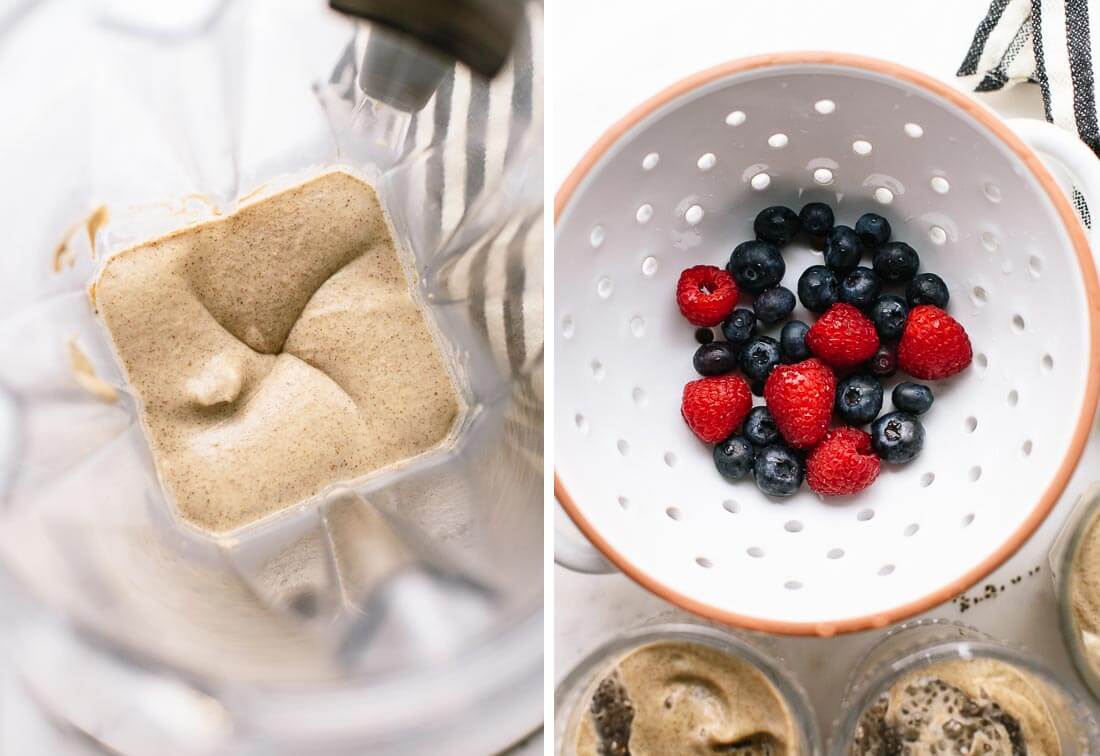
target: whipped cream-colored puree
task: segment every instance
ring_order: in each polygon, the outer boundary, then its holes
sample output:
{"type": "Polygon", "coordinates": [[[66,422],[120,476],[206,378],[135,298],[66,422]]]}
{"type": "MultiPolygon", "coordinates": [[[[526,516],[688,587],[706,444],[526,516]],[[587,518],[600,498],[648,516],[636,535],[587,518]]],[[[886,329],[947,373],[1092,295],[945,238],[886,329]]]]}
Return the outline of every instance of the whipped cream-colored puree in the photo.
{"type": "Polygon", "coordinates": [[[1087,660],[1093,669],[1100,674],[1100,525],[1100,509],[1084,525],[1084,530],[1080,536],[1070,569],[1069,582],[1069,598],[1077,628],[1081,636],[1081,646],[1087,660]]]}
{"type": "Polygon", "coordinates": [[[130,248],[110,257],[94,285],[93,298],[136,398],[159,476],[182,518],[203,529],[220,533],[243,526],[316,495],[332,483],[356,478],[430,450],[447,440],[459,410],[456,388],[423,314],[415,301],[375,191],[361,180],[339,171],[326,173],[215,219],[130,248]]]}

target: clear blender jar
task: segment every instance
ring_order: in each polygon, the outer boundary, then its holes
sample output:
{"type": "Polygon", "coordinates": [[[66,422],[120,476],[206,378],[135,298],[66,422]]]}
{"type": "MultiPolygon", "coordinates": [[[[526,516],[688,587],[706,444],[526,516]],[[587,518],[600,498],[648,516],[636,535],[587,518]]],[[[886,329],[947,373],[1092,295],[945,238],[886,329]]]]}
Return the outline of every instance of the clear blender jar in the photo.
{"type": "Polygon", "coordinates": [[[104,749],[127,754],[488,753],[504,748],[542,720],[542,344],[540,3],[524,5],[512,54],[494,79],[440,56],[419,98],[398,103],[369,88],[379,57],[420,46],[397,27],[357,23],[313,0],[156,5],[110,0],[92,3],[59,1],[18,6],[0,19],[0,88],[8,116],[0,122],[1,208],[7,246],[0,317],[0,570],[8,655],[21,691],[55,724],[58,752],[104,749]],[[439,332],[468,409],[452,448],[353,485],[336,485],[316,500],[222,537],[199,533],[177,521],[158,481],[134,405],[86,291],[106,255],[140,240],[229,212],[242,198],[336,166],[372,182],[416,271],[415,293],[439,332]]]}

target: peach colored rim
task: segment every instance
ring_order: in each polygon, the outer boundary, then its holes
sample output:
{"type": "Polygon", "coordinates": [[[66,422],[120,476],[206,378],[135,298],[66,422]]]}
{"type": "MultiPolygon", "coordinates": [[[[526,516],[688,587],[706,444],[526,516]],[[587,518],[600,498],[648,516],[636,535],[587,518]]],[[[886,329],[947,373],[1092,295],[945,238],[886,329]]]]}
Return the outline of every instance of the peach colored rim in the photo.
{"type": "Polygon", "coordinates": [[[960,578],[925,597],[882,613],[826,622],[783,622],[723,611],[674,591],[636,567],[613,548],[582,515],[556,471],[554,488],[557,499],[579,529],[618,569],[648,590],[675,605],[706,618],[747,629],[778,634],[827,636],[883,627],[908,618],[942,604],[974,585],[1016,552],[1044,520],[1064,490],[1081,455],[1095,415],[1100,387],[1100,292],[1089,244],[1077,217],[1039,157],[998,118],[970,98],[940,81],[897,64],[849,54],[814,52],[787,52],[740,59],[706,69],[675,83],[631,111],[601,136],[567,177],[555,197],[555,219],[556,223],[579,185],[614,143],[650,114],[675,99],[720,78],[757,69],[798,64],[831,65],[867,70],[911,83],[941,97],[968,113],[1003,141],[1032,172],[1060,214],[1076,251],[1084,281],[1090,316],[1090,356],[1087,388],[1067,454],[1040,500],[1026,520],[994,554],[960,578]]]}

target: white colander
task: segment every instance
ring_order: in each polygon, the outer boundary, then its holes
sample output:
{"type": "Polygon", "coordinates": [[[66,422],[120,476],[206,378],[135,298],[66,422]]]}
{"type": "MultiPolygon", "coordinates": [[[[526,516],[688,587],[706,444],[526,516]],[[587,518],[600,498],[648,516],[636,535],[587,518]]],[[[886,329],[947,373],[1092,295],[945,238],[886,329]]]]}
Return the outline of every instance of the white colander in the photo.
{"type": "MultiPolygon", "coordinates": [[[[881,626],[930,608],[972,585],[1012,554],[1037,527],[1061,493],[1091,427],[1098,392],[1098,294],[1095,270],[1082,226],[1046,167],[1004,123],[962,94],[922,75],[888,63],[840,55],[803,53],[742,60],[700,73],[655,96],[610,130],[585,157],[558,194],[556,237],[556,491],[561,505],[606,558],[647,588],[682,607],[724,622],[772,632],[828,634],[881,626]],[[752,237],[752,218],[767,205],[799,206],[824,200],[848,226],[863,212],[880,212],[921,255],[922,269],[939,273],[951,289],[950,311],[970,333],[976,357],[969,371],[936,385],[924,453],[907,467],[887,466],[875,486],[857,496],[825,500],[806,489],[786,501],[767,498],[750,482],[728,483],[715,472],[709,448],[697,441],[678,414],[682,386],[693,378],[694,329],[677,313],[673,287],[682,268],[698,264],[724,265],[734,245],[752,237]]],[[[1071,169],[1084,196],[1100,186],[1095,158],[1080,143],[1045,123],[1019,123],[1035,146],[1071,169]]],[[[787,288],[821,256],[796,243],[785,248],[787,288]]]]}

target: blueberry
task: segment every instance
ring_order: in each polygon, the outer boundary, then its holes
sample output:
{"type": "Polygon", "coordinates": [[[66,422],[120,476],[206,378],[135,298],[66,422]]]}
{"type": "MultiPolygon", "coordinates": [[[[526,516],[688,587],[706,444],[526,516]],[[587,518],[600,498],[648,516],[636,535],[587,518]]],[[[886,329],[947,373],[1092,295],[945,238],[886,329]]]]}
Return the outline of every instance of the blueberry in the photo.
{"type": "Polygon", "coordinates": [[[866,213],[857,220],[855,227],[855,232],[864,246],[868,249],[874,249],[890,240],[891,233],[891,226],[885,218],[875,213],[866,213]]]}
{"type": "Polygon", "coordinates": [[[824,250],[824,259],[827,266],[840,274],[851,270],[859,264],[863,252],[858,238],[854,230],[847,226],[839,225],[833,227],[826,238],[824,250]]]}
{"type": "Polygon", "coordinates": [[[931,304],[942,309],[946,307],[949,300],[949,291],[943,279],[934,273],[923,273],[916,276],[908,285],[906,291],[906,298],[910,308],[923,304],[931,304]]]}
{"type": "Polygon", "coordinates": [[[869,308],[879,294],[881,283],[879,278],[872,269],[864,266],[859,266],[845,275],[839,282],[839,301],[850,304],[862,310],[869,308]]]}
{"type": "Polygon", "coordinates": [[[891,345],[880,345],[880,346],[873,356],[867,361],[867,368],[870,373],[881,378],[893,376],[897,369],[897,363],[896,350],[891,345]]]}
{"type": "Polygon", "coordinates": [[[877,297],[872,304],[869,312],[869,316],[875,326],[880,338],[886,341],[895,341],[900,338],[905,326],[909,309],[905,301],[896,295],[884,294],[877,297]]]}
{"type": "Polygon", "coordinates": [[[834,224],[834,215],[832,209],[826,204],[818,202],[806,204],[800,211],[799,218],[802,229],[813,239],[823,239],[834,224]]]}
{"type": "Polygon", "coordinates": [[[714,334],[712,329],[708,328],[697,328],[695,332],[695,338],[698,343],[703,344],[711,343],[714,339],[714,334]]]}
{"type": "Polygon", "coordinates": [[[835,273],[825,266],[815,265],[806,269],[800,277],[797,285],[798,297],[804,306],[811,311],[817,313],[822,313],[838,301],[839,295],[839,286],[835,273]]]}
{"type": "Polygon", "coordinates": [[[780,283],[785,272],[786,267],[778,247],[771,242],[756,240],[740,243],[732,252],[727,269],[740,288],[749,293],[759,293],[780,283]]]}
{"type": "Polygon", "coordinates": [[[742,350],[739,357],[739,366],[753,389],[754,393],[760,394],[757,388],[762,389],[763,385],[770,373],[781,361],[781,357],[778,342],[769,336],[755,336],[742,350]]]}
{"type": "Polygon", "coordinates": [[[727,341],[737,345],[746,344],[756,333],[756,316],[751,310],[744,308],[738,308],[733,311],[722,324],[721,328],[727,341]]]}
{"type": "Polygon", "coordinates": [[[754,468],[755,451],[753,445],[744,436],[734,435],[713,447],[713,459],[718,472],[726,479],[734,481],[744,479],[754,468]]]}
{"type": "Polygon", "coordinates": [[[915,415],[919,415],[928,411],[932,406],[934,399],[931,389],[924,385],[911,382],[903,382],[894,387],[892,394],[893,403],[896,409],[915,415]]]}
{"type": "Polygon", "coordinates": [[[780,339],[781,352],[786,362],[793,363],[802,361],[811,357],[812,353],[806,345],[805,338],[810,328],[808,324],[798,320],[793,320],[786,323],[781,330],[780,339]]]}
{"type": "Polygon", "coordinates": [[[842,420],[849,425],[861,426],[871,422],[877,417],[883,402],[883,388],[881,382],[873,375],[855,374],[847,377],[838,382],[835,399],[835,410],[842,420]]]}
{"type": "Polygon", "coordinates": [[[754,231],[758,239],[780,245],[786,244],[798,233],[800,226],[799,216],[791,209],[783,206],[774,206],[763,209],[756,217],[754,221],[754,231]]]}
{"type": "Polygon", "coordinates": [[[802,459],[789,448],[778,444],[769,446],[757,453],[754,465],[755,482],[762,492],[770,496],[783,497],[790,496],[797,492],[801,485],[804,477],[804,468],[802,459]]]}
{"type": "Polygon", "coordinates": [[[916,274],[919,267],[919,256],[913,248],[904,242],[886,242],[875,249],[873,257],[873,268],[882,280],[889,283],[903,283],[912,279],[916,274]]]}
{"type": "Polygon", "coordinates": [[[753,408],[749,413],[744,423],[743,434],[753,445],[760,447],[768,446],[780,441],[780,435],[774,419],[766,406],[761,405],[753,408]]]}
{"type": "Polygon", "coordinates": [[[735,346],[727,342],[711,342],[698,347],[694,355],[693,364],[696,371],[703,376],[714,376],[729,373],[737,367],[737,350],[735,346]]]}
{"type": "Polygon", "coordinates": [[[796,302],[794,293],[782,286],[778,286],[760,293],[755,299],[754,306],[756,317],[762,322],[769,325],[784,320],[789,317],[795,306],[796,302]]]}
{"type": "Polygon", "coordinates": [[[923,446],[925,434],[924,428],[916,416],[905,412],[892,412],[877,419],[873,424],[871,430],[871,445],[876,454],[885,461],[898,464],[909,462],[919,454],[923,446]]]}

